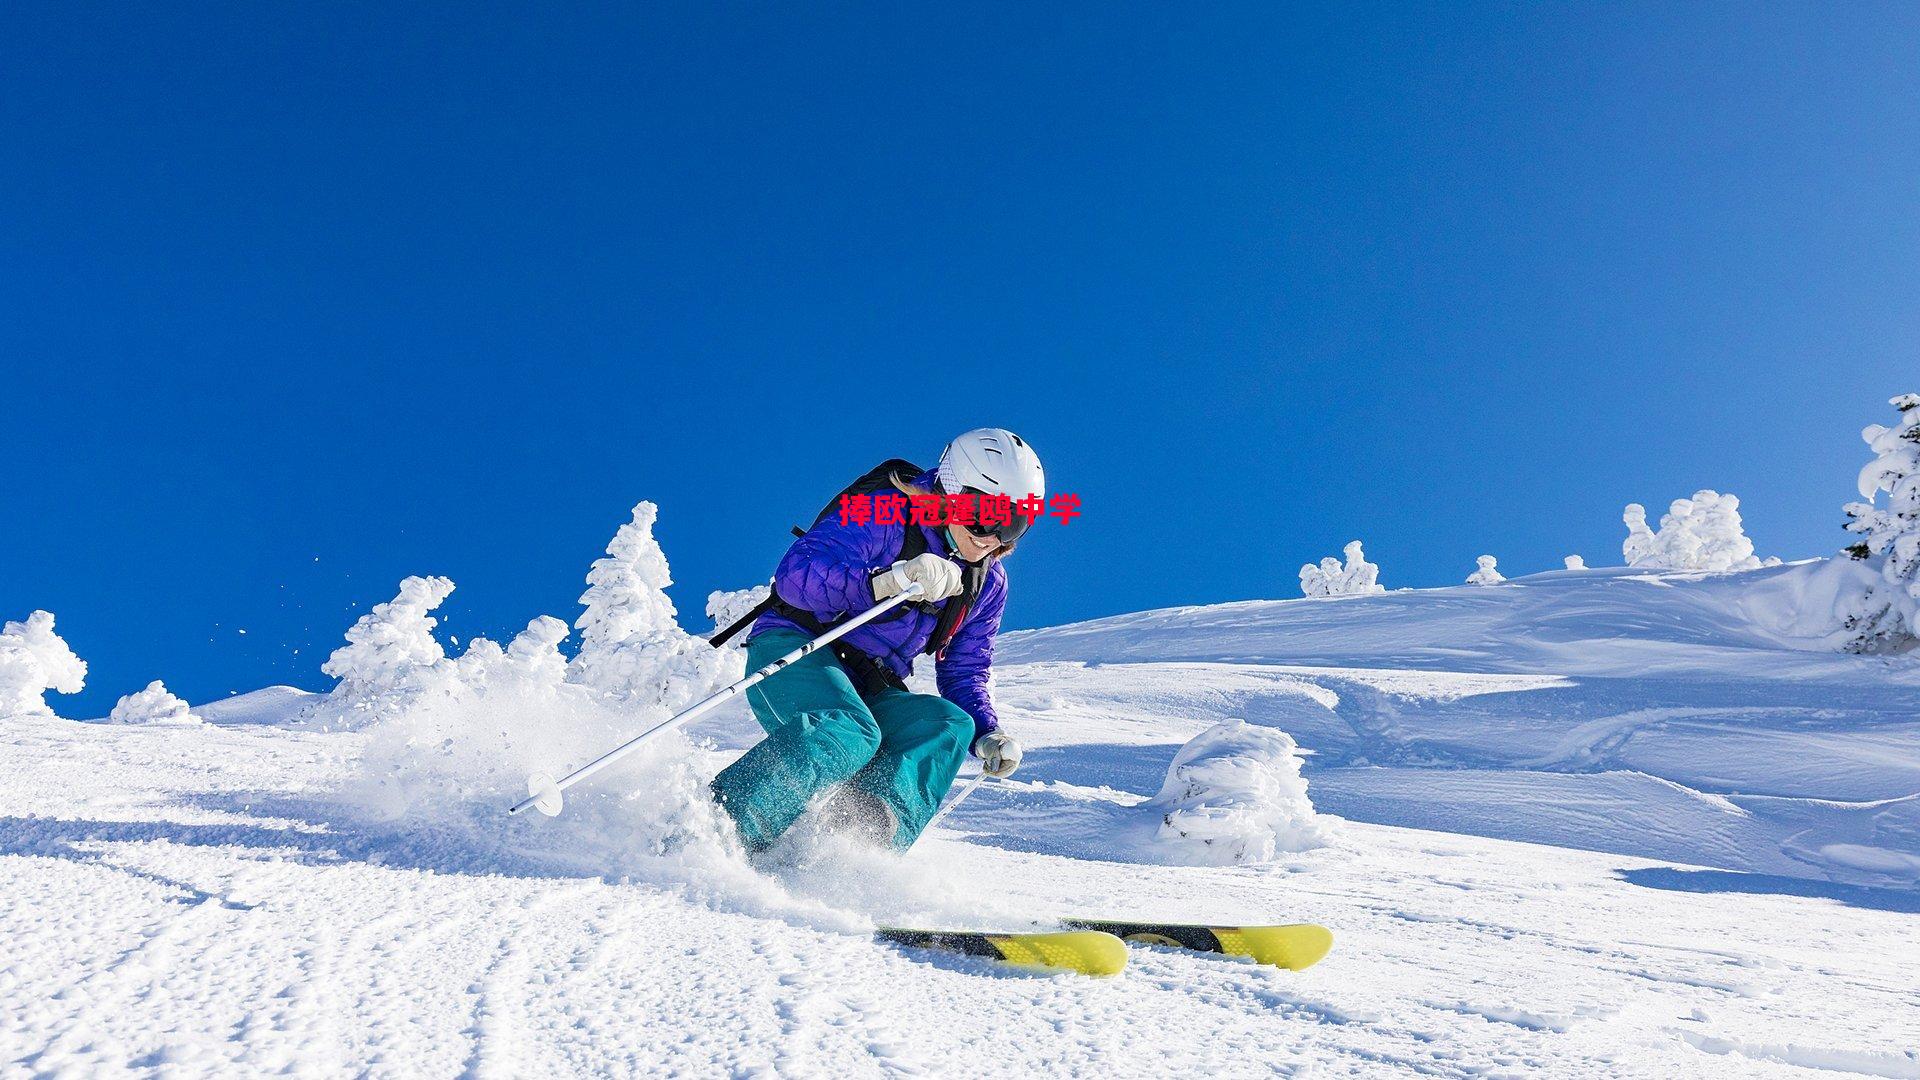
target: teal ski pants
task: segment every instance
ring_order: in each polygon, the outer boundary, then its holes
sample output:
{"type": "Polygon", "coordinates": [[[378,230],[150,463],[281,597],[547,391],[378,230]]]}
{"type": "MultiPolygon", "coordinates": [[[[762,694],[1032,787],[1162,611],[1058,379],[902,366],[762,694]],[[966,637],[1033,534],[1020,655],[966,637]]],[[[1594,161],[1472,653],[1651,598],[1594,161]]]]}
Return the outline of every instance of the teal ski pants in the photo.
{"type": "MultiPolygon", "coordinates": [[[[733,819],[748,850],[768,847],[796,821],[814,795],[845,782],[885,803],[897,824],[893,844],[900,851],[912,845],[937,809],[967,755],[975,731],[972,719],[957,705],[941,697],[885,688],[863,698],[833,651],[823,648],[749,689],[748,701],[767,737],[715,777],[712,785],[716,798],[733,819]]],[[[747,647],[747,670],[754,670],[807,643],[808,636],[783,628],[756,634],[747,647]]]]}

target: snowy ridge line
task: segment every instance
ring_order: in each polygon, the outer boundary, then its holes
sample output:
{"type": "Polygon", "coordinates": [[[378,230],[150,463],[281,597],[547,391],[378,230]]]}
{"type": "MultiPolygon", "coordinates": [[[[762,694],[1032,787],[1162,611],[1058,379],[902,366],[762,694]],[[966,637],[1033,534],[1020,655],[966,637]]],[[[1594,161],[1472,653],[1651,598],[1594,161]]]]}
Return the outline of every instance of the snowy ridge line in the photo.
{"type": "Polygon", "coordinates": [[[1459,586],[1329,600],[1249,600],[1202,607],[1172,607],[1002,635],[1002,652],[1009,661],[1217,661],[1223,658],[1340,667],[1377,667],[1465,672],[1644,677],[1661,668],[1677,676],[1734,676],[1745,679],[1841,678],[1848,672],[1870,671],[1908,685],[1920,681],[1920,673],[1903,664],[1888,672],[1885,661],[1837,654],[1839,639],[1816,607],[1833,583],[1825,578],[1848,559],[1803,562],[1742,572],[1648,572],[1625,568],[1557,571],[1510,579],[1497,588],[1459,586]]]}

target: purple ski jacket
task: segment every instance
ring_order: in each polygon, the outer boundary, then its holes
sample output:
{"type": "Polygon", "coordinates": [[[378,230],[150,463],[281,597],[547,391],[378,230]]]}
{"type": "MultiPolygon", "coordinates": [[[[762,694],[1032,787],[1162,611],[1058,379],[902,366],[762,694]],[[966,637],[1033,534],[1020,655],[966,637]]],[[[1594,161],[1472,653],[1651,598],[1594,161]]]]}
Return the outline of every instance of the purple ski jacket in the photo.
{"type": "MultiPolygon", "coordinates": [[[[949,553],[944,528],[906,524],[841,524],[837,514],[829,514],[792,545],[779,563],[772,585],[782,600],[828,623],[874,606],[870,580],[874,573],[891,566],[901,551],[905,528],[920,528],[926,536],[928,552],[949,553]]],[[[936,680],[940,695],[960,706],[975,722],[975,740],[999,725],[987,685],[995,639],[1007,596],[1006,569],[996,560],[973,605],[936,664],[936,680]]],[[[839,640],[875,658],[901,678],[908,676],[936,626],[939,608],[958,599],[944,600],[929,613],[922,605],[908,604],[900,616],[885,615],[839,640]]],[[[757,618],[749,637],[776,627],[810,633],[773,609],[757,618]]],[[[932,482],[931,471],[915,479],[924,487],[932,482]]]]}

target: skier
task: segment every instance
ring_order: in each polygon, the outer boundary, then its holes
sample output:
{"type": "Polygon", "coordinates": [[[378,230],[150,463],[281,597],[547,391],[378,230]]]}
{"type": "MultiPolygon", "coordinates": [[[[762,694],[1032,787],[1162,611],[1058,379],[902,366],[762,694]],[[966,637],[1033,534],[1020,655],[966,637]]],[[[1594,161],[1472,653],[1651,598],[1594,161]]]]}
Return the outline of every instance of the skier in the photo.
{"type": "MultiPolygon", "coordinates": [[[[748,637],[747,668],[754,671],[838,623],[919,584],[922,595],[771,676],[747,692],[751,709],[768,736],[717,776],[711,786],[749,852],[763,850],[792,826],[815,796],[835,788],[822,809],[829,825],[904,851],[915,841],[942,801],[971,748],[988,776],[1009,777],[1021,761],[1020,745],[999,727],[988,684],[993,645],[1006,600],[1005,558],[1031,520],[1015,513],[1006,525],[939,525],[844,521],[837,498],[786,552],[748,637]],[[919,653],[935,655],[938,695],[911,693],[903,683],[919,653]]],[[[933,471],[894,459],[868,473],[842,494],[905,499],[917,495],[1044,497],[1043,469],[1031,446],[1006,429],[979,427],[949,442],[933,471]]]]}

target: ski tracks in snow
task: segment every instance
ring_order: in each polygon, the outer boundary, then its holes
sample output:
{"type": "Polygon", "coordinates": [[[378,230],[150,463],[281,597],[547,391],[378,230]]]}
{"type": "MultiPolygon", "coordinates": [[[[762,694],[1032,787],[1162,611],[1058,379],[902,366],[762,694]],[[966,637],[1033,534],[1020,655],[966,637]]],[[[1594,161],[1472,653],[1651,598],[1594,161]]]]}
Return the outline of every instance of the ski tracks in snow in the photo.
{"type": "MultiPolygon", "coordinates": [[[[114,1062],[113,1056],[98,1054],[102,1047],[97,1033],[123,1025],[125,1018],[159,1002],[169,971],[201,951],[209,935],[218,927],[233,920],[229,909],[218,897],[202,894],[189,898],[167,897],[168,901],[185,907],[161,907],[138,933],[136,942],[92,963],[82,964],[77,976],[52,994],[52,999],[71,1010],[41,1046],[22,1055],[18,1062],[38,1074],[77,1075],[114,1062]]],[[[197,1055],[197,1048],[165,1044],[152,1047],[145,1060],[155,1064],[190,1064],[197,1055]]],[[[111,872],[112,865],[101,860],[94,865],[111,872]]]]}

